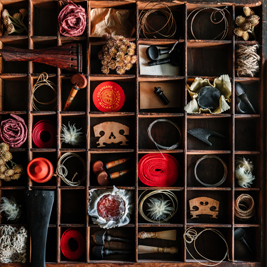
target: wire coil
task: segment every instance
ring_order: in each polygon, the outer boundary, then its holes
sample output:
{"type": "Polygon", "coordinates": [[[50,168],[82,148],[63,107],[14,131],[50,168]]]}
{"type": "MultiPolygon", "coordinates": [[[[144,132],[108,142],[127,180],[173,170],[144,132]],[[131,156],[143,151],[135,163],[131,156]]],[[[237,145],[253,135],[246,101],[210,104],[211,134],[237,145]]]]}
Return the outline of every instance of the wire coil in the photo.
{"type": "Polygon", "coordinates": [[[57,93],[56,89],[56,85],[52,82],[48,80],[48,74],[45,72],[44,72],[40,74],[37,81],[34,85],[32,89],[31,100],[32,106],[34,110],[39,111],[41,110],[36,106],[36,102],[37,103],[41,105],[47,106],[51,105],[55,103],[55,105],[52,110],[56,109],[57,93]],[[35,93],[41,86],[47,86],[51,88],[55,95],[55,97],[51,100],[47,102],[42,102],[36,98],[35,93]]]}
{"type": "Polygon", "coordinates": [[[235,205],[234,210],[235,208],[235,216],[241,220],[245,221],[253,217],[255,213],[255,205],[253,197],[248,194],[241,194],[235,201],[235,205]]]}
{"type": "Polygon", "coordinates": [[[64,154],[58,159],[57,166],[56,175],[60,177],[67,185],[72,186],[78,186],[85,180],[86,170],[86,165],[84,161],[79,155],[74,153],[69,152],[64,154]],[[82,179],[76,182],[73,182],[74,179],[78,173],[76,172],[72,178],[72,180],[67,179],[68,171],[68,170],[64,165],[65,162],[72,157],[75,157],[79,159],[83,166],[83,170],[82,179]]]}

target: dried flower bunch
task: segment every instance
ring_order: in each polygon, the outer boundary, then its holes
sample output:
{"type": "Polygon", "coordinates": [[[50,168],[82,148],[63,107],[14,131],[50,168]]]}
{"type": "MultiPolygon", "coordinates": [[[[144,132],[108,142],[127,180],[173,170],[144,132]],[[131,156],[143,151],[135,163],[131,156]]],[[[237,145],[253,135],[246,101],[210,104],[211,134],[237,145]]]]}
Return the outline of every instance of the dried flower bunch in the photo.
{"type": "Polygon", "coordinates": [[[107,40],[107,44],[103,46],[102,50],[98,53],[98,57],[101,61],[102,66],[101,70],[103,74],[108,74],[110,70],[116,70],[117,73],[121,75],[132,68],[133,64],[135,64],[137,60],[137,56],[135,54],[136,45],[128,39],[122,36],[112,36],[107,34],[103,37],[107,40]]]}
{"type": "Polygon", "coordinates": [[[18,180],[20,177],[23,170],[22,166],[20,165],[18,165],[12,161],[12,155],[10,151],[9,150],[9,145],[5,143],[1,143],[0,146],[0,179],[1,179],[5,181],[18,180]],[[10,163],[11,167],[10,166],[6,163],[10,163]]]}
{"type": "Polygon", "coordinates": [[[250,38],[250,33],[255,39],[254,27],[258,25],[259,23],[260,17],[254,14],[256,13],[249,7],[244,7],[243,10],[245,17],[241,16],[237,16],[235,22],[237,26],[234,30],[235,35],[242,38],[246,41],[250,38]]]}
{"type": "Polygon", "coordinates": [[[2,12],[2,16],[3,24],[4,24],[6,28],[6,32],[5,34],[9,35],[15,33],[20,34],[28,30],[26,26],[23,21],[25,17],[26,17],[28,13],[26,9],[20,9],[19,12],[15,13],[12,17],[9,13],[7,9],[4,9],[2,12]]]}

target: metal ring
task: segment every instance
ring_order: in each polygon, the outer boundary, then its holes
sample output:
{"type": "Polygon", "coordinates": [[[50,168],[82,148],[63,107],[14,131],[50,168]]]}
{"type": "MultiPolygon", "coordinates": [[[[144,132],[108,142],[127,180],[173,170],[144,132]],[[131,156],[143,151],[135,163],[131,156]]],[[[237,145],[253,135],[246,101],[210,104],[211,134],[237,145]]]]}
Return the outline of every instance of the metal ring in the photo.
{"type": "Polygon", "coordinates": [[[227,172],[227,167],[224,161],[220,158],[216,156],[210,155],[205,155],[198,160],[195,165],[194,172],[195,177],[198,182],[207,187],[217,187],[223,184],[225,181],[227,177],[228,171],[227,172]],[[208,158],[214,158],[220,161],[222,164],[224,168],[224,174],[221,180],[218,182],[214,184],[211,184],[205,183],[199,179],[199,177],[197,175],[197,168],[200,162],[208,158]]]}

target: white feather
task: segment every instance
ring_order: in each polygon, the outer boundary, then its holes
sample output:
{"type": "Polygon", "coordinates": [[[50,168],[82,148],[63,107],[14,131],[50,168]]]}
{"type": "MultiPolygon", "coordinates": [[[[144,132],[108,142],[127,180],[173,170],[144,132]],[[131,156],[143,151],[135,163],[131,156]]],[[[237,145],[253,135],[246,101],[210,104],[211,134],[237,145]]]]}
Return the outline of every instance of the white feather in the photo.
{"type": "Polygon", "coordinates": [[[70,122],[68,122],[68,128],[67,126],[63,124],[62,127],[62,131],[63,133],[61,135],[61,140],[63,143],[67,143],[73,145],[78,145],[80,143],[81,139],[82,131],[81,133],[81,128],[79,129],[76,128],[75,125],[76,124],[70,125],[70,122]]]}
{"type": "Polygon", "coordinates": [[[5,197],[2,197],[1,200],[0,209],[0,213],[4,211],[6,215],[7,219],[7,220],[11,220],[13,221],[19,218],[21,214],[20,206],[18,205],[14,199],[9,199],[5,197]]]}
{"type": "Polygon", "coordinates": [[[255,177],[252,173],[253,169],[253,163],[243,157],[243,159],[238,159],[236,162],[236,164],[235,175],[238,181],[239,186],[246,188],[250,187],[252,185],[252,181],[256,178],[255,177]]]}
{"type": "Polygon", "coordinates": [[[150,201],[150,203],[147,203],[148,207],[150,207],[146,210],[149,211],[148,216],[150,216],[152,220],[161,221],[166,219],[167,217],[167,216],[171,215],[174,210],[174,208],[169,206],[170,202],[169,200],[159,199],[155,198],[151,198],[150,201]]]}

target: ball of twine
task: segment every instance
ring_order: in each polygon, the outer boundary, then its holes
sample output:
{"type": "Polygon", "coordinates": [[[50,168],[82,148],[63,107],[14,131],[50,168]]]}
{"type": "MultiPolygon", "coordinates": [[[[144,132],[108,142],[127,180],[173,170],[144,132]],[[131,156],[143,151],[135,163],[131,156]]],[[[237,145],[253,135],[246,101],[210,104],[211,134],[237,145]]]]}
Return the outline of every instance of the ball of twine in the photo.
{"type": "Polygon", "coordinates": [[[254,205],[255,205],[253,197],[252,197],[248,194],[241,194],[235,201],[235,216],[241,220],[245,220],[244,221],[249,219],[252,218],[255,213],[255,209],[254,205]]]}

